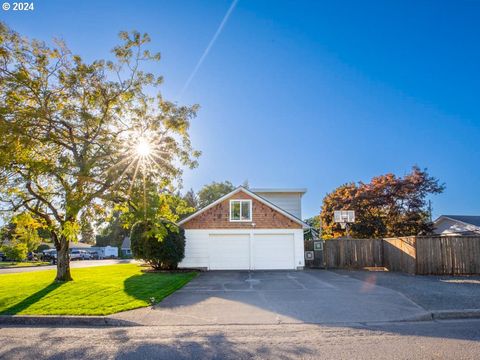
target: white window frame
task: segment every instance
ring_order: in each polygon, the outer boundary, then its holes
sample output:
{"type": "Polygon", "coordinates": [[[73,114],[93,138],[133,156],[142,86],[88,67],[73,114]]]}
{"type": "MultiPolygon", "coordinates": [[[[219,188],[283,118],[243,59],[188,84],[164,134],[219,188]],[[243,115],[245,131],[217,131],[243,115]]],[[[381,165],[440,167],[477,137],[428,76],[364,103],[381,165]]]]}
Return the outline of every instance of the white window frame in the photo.
{"type": "Polygon", "coordinates": [[[252,200],[250,199],[231,199],[229,205],[229,221],[232,222],[251,222],[253,217],[252,206],[252,200]],[[237,219],[232,219],[232,203],[234,203],[235,202],[240,202],[240,219],[236,220],[237,219]],[[249,204],[249,210],[250,218],[248,219],[241,219],[242,214],[241,216],[242,210],[241,212],[242,207],[241,203],[244,202],[248,202],[249,204]]]}

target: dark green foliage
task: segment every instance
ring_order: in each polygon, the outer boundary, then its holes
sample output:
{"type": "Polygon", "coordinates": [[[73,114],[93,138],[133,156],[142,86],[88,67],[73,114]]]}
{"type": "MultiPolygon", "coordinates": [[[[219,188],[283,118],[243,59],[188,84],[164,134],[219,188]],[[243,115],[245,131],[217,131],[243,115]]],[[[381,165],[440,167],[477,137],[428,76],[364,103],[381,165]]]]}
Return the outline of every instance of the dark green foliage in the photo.
{"type": "Polygon", "coordinates": [[[106,227],[102,230],[100,234],[96,236],[96,245],[101,247],[105,246],[109,246],[120,247],[122,243],[125,236],[128,236],[129,231],[123,226],[120,212],[115,212],[109,220],[106,227]]]}
{"type": "Polygon", "coordinates": [[[303,221],[312,227],[309,230],[305,232],[304,236],[304,240],[312,240],[315,238],[319,238],[321,233],[321,223],[320,216],[314,216],[303,221]]]}
{"type": "Polygon", "coordinates": [[[232,191],[236,188],[229,180],[224,182],[213,182],[210,184],[204,185],[198,193],[198,208],[202,208],[206,206],[232,191]]]}
{"type": "Polygon", "coordinates": [[[44,251],[45,250],[51,249],[50,248],[50,246],[46,244],[42,244],[40,245],[39,245],[35,251],[36,253],[40,253],[44,251]]]}
{"type": "Polygon", "coordinates": [[[153,223],[149,221],[142,221],[137,223],[132,227],[131,234],[131,248],[133,255],[136,259],[141,259],[145,261],[154,268],[167,270],[176,269],[180,261],[184,258],[185,248],[185,239],[184,230],[169,222],[153,223]]]}

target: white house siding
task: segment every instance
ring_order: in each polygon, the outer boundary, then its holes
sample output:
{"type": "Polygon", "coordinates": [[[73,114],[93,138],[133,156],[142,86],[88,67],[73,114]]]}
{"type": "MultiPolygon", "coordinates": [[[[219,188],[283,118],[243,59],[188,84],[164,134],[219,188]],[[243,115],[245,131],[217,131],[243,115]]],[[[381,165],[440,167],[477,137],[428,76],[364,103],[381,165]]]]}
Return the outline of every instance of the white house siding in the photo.
{"type": "MultiPolygon", "coordinates": [[[[238,247],[241,251],[249,251],[250,263],[248,267],[255,270],[255,263],[258,263],[265,258],[264,254],[255,253],[255,236],[258,235],[259,239],[262,243],[256,248],[265,251],[265,241],[269,242],[272,246],[271,251],[274,256],[276,251],[285,251],[285,254],[277,258],[284,259],[283,264],[289,263],[286,269],[298,269],[304,267],[304,246],[303,229],[297,229],[221,229],[187,229],[185,232],[186,240],[185,257],[178,267],[185,268],[202,268],[209,269],[219,267],[218,254],[212,255],[216,258],[210,261],[210,254],[217,250],[212,246],[212,237],[217,241],[221,239],[228,241],[229,236],[235,237],[235,240],[247,236],[249,240],[250,245],[248,250],[244,249],[242,244],[238,243],[238,247]],[[288,247],[287,242],[288,237],[293,239],[293,249],[288,247]],[[275,242],[270,240],[275,239],[275,235],[278,235],[278,247],[274,246],[275,242]],[[294,260],[290,265],[290,258],[294,260]]],[[[273,260],[272,266],[262,263],[264,268],[281,268],[284,266],[273,260]]],[[[244,256],[242,254],[238,260],[243,266],[244,256]]]]}
{"type": "Polygon", "coordinates": [[[476,226],[468,224],[452,219],[447,218],[443,218],[436,221],[434,225],[435,229],[434,228],[434,233],[440,235],[450,235],[474,233],[476,232],[480,233],[480,228],[476,226]]]}
{"type": "Polygon", "coordinates": [[[277,206],[298,218],[301,219],[301,198],[304,193],[292,192],[294,193],[282,192],[254,192],[258,195],[277,206]]]}

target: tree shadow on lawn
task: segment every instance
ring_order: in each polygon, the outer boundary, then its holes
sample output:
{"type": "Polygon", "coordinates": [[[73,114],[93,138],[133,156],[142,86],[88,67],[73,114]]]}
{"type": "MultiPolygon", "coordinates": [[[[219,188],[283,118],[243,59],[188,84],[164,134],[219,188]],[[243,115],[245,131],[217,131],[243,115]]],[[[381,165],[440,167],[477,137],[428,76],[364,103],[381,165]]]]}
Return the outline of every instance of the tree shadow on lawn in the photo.
{"type": "Polygon", "coordinates": [[[20,302],[11,306],[0,313],[2,315],[14,315],[19,313],[28,308],[39,301],[44,297],[64,284],[61,282],[52,282],[51,284],[31,295],[26,298],[20,302]]]}

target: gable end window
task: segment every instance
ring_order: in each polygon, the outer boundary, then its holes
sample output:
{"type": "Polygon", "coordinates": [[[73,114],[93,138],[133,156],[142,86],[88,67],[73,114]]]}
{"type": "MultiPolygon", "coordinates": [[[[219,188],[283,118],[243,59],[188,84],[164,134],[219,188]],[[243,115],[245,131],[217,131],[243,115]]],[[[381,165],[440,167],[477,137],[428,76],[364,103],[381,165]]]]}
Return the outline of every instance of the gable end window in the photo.
{"type": "Polygon", "coordinates": [[[230,221],[252,221],[252,200],[230,200],[230,221]]]}

